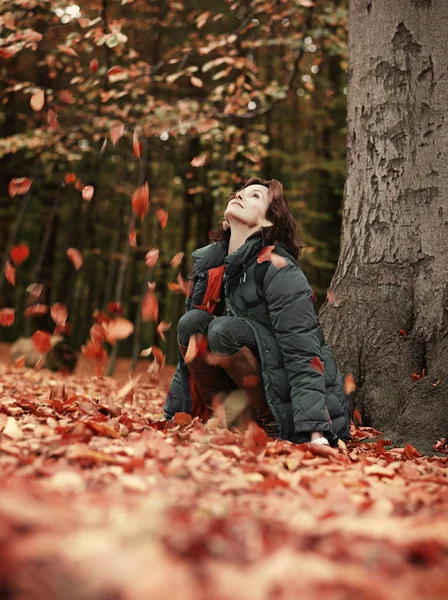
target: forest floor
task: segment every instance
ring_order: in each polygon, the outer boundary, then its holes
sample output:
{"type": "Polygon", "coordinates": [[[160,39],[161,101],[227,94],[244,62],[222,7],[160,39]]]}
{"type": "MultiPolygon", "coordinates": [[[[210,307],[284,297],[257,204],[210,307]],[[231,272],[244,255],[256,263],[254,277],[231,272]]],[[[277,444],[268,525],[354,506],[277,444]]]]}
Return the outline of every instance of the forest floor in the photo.
{"type": "MultiPolygon", "coordinates": [[[[411,444],[393,448],[374,428],[351,426],[351,441],[334,448],[272,440],[254,424],[245,432],[222,430],[214,418],[204,425],[186,415],[178,415],[177,422],[161,422],[162,407],[175,367],[166,367],[159,378],[144,373],[130,381],[129,361],[117,360],[117,377],[94,377],[91,365],[81,363],[73,376],[9,366],[3,343],[0,362],[0,598],[44,600],[275,600],[345,600],[448,599],[448,454],[421,455],[411,444]]],[[[141,361],[138,371],[146,371],[147,361],[141,361]]]]}

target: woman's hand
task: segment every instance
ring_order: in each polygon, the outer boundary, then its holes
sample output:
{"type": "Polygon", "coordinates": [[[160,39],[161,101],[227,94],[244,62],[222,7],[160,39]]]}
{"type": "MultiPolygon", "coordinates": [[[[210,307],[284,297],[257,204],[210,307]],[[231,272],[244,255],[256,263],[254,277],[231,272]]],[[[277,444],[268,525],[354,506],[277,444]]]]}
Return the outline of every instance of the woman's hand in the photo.
{"type": "Polygon", "coordinates": [[[322,433],[323,432],[317,431],[319,432],[311,432],[311,441],[312,441],[319,438],[324,437],[322,433]]]}

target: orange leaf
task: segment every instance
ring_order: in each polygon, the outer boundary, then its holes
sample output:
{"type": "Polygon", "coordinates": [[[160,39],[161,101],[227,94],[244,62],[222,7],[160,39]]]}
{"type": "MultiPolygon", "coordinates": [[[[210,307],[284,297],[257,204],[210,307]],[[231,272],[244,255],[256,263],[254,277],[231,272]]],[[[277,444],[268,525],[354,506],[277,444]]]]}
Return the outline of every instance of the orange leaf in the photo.
{"type": "Polygon", "coordinates": [[[84,187],[82,191],[82,198],[86,201],[91,201],[92,198],[94,193],[94,187],[90,185],[88,185],[84,187]]]}
{"type": "Polygon", "coordinates": [[[146,265],[150,268],[154,267],[157,262],[159,255],[159,250],[155,248],[154,248],[149,251],[148,252],[145,257],[145,261],[146,265]]]}
{"type": "Polygon", "coordinates": [[[349,395],[351,393],[356,389],[356,386],[353,375],[354,374],[350,373],[345,377],[344,384],[344,390],[345,394],[349,395]]]}
{"type": "Polygon", "coordinates": [[[360,424],[358,425],[362,425],[362,420],[361,415],[358,409],[356,407],[353,412],[353,420],[355,420],[360,424]]]}
{"type": "Polygon", "coordinates": [[[10,255],[12,261],[17,267],[23,262],[29,257],[29,246],[25,243],[20,243],[22,244],[15,245],[11,248],[10,255]]]}
{"type": "Polygon", "coordinates": [[[324,372],[324,365],[319,357],[314,357],[310,362],[310,366],[314,369],[318,371],[323,374],[324,372]]]}
{"type": "Polygon", "coordinates": [[[106,339],[115,346],[115,340],[120,340],[128,338],[132,334],[134,330],[134,326],[129,320],[122,318],[117,318],[109,322],[106,329],[106,339]]]}
{"type": "Polygon", "coordinates": [[[187,413],[183,412],[176,412],[172,420],[172,422],[179,425],[183,425],[190,424],[193,420],[191,415],[187,413]]]}
{"type": "Polygon", "coordinates": [[[0,310],[0,326],[7,327],[11,326],[14,322],[15,318],[15,309],[11,308],[4,308],[0,310]]]}
{"type": "Polygon", "coordinates": [[[203,354],[207,351],[208,343],[207,337],[201,334],[194,334],[190,336],[188,348],[184,358],[185,363],[189,363],[193,361],[195,357],[203,354]]]}
{"type": "Polygon", "coordinates": [[[151,347],[153,356],[155,361],[159,366],[160,370],[164,367],[165,363],[165,356],[159,347],[152,345],[151,347]]]}
{"type": "Polygon", "coordinates": [[[267,261],[265,260],[269,260],[272,253],[275,247],[276,246],[272,245],[270,246],[266,246],[262,249],[257,258],[257,263],[261,263],[267,261]]]}
{"type": "Polygon", "coordinates": [[[72,263],[76,271],[77,270],[78,271],[80,267],[81,267],[83,263],[83,259],[81,253],[75,248],[69,248],[66,253],[68,258],[72,263]]]}
{"type": "Polygon", "coordinates": [[[260,454],[266,447],[268,441],[268,437],[265,430],[260,427],[252,420],[244,434],[244,447],[248,450],[256,454],[260,454]]]}
{"type": "Polygon", "coordinates": [[[90,336],[92,341],[95,345],[100,346],[102,345],[106,338],[106,333],[104,328],[101,324],[97,323],[96,323],[91,327],[90,332],[90,336]]]}
{"type": "Polygon", "coordinates": [[[51,334],[46,331],[37,330],[32,336],[33,345],[38,351],[44,354],[48,352],[51,348],[51,334]]]}
{"type": "Polygon", "coordinates": [[[136,189],[132,196],[132,207],[134,214],[138,217],[143,221],[146,213],[148,209],[149,195],[149,187],[148,182],[143,183],[145,184],[136,189]]]}
{"type": "Polygon", "coordinates": [[[4,270],[7,281],[13,286],[15,286],[16,280],[15,273],[15,269],[12,265],[9,260],[7,260],[5,266],[5,270],[4,270]]]}
{"type": "Polygon", "coordinates": [[[122,67],[118,66],[114,66],[107,71],[107,76],[109,77],[111,76],[120,74],[125,72],[125,69],[122,67]]]}
{"type": "Polygon", "coordinates": [[[156,330],[157,334],[161,336],[161,337],[166,343],[166,339],[164,333],[166,331],[171,327],[171,323],[166,323],[166,322],[162,320],[158,325],[156,330]]]}
{"type": "Polygon", "coordinates": [[[128,238],[129,245],[133,248],[137,248],[137,238],[134,224],[131,220],[128,238]]]}
{"type": "Polygon", "coordinates": [[[144,322],[152,320],[157,322],[159,310],[157,298],[152,290],[149,290],[145,295],[142,304],[142,319],[144,322]]]}
{"type": "Polygon", "coordinates": [[[405,330],[401,329],[400,328],[399,332],[401,335],[406,336],[407,336],[407,332],[405,330]]]}
{"type": "Polygon", "coordinates": [[[52,305],[50,312],[51,317],[56,324],[57,325],[63,325],[66,321],[68,317],[68,311],[66,306],[63,302],[59,302],[52,305]]]}
{"type": "Polygon", "coordinates": [[[118,314],[118,315],[122,316],[124,314],[124,310],[120,302],[109,302],[107,308],[108,312],[114,315],[118,314]]]}
{"type": "Polygon", "coordinates": [[[60,52],[69,56],[78,56],[78,55],[74,49],[68,46],[63,45],[58,43],[57,48],[60,52]]]}
{"type": "Polygon", "coordinates": [[[171,259],[170,263],[173,268],[177,268],[180,264],[183,258],[184,254],[184,252],[179,252],[174,255],[175,256],[171,259]]]}
{"type": "Polygon", "coordinates": [[[168,218],[168,212],[161,208],[157,210],[157,218],[160,224],[163,230],[166,226],[168,218]]]}
{"type": "Polygon", "coordinates": [[[114,146],[123,135],[125,130],[124,124],[121,122],[117,122],[112,126],[110,130],[110,134],[111,140],[114,146]]]}
{"type": "Polygon", "coordinates": [[[64,89],[59,92],[59,97],[61,102],[70,105],[75,103],[75,99],[72,92],[69,90],[64,89]]]}
{"type": "Polygon", "coordinates": [[[98,60],[95,58],[90,61],[90,69],[92,73],[96,73],[98,71],[99,65],[98,60]]]}
{"type": "Polygon", "coordinates": [[[203,86],[203,82],[200,78],[193,76],[190,79],[191,82],[193,86],[200,88],[204,87],[203,86]]]}
{"type": "Polygon", "coordinates": [[[44,315],[48,312],[48,308],[46,304],[38,303],[31,305],[24,310],[24,316],[27,317],[39,317],[44,315]]]}
{"type": "Polygon", "coordinates": [[[10,197],[14,197],[16,195],[21,195],[26,194],[29,190],[32,183],[32,179],[23,177],[21,178],[15,178],[10,181],[8,189],[10,197]]]}
{"type": "Polygon", "coordinates": [[[140,142],[138,136],[137,131],[135,128],[133,135],[133,151],[136,158],[141,158],[142,147],[142,143],[140,142]]]}
{"type": "Polygon", "coordinates": [[[208,157],[207,153],[205,153],[205,154],[194,157],[189,164],[193,167],[201,167],[205,165],[208,157]]]}
{"type": "Polygon", "coordinates": [[[31,108],[36,112],[40,111],[43,107],[45,102],[45,95],[44,90],[39,90],[31,96],[30,103],[31,108]]]}
{"type": "Polygon", "coordinates": [[[67,173],[64,179],[66,184],[68,184],[75,183],[77,179],[76,175],[73,173],[67,173]]]}

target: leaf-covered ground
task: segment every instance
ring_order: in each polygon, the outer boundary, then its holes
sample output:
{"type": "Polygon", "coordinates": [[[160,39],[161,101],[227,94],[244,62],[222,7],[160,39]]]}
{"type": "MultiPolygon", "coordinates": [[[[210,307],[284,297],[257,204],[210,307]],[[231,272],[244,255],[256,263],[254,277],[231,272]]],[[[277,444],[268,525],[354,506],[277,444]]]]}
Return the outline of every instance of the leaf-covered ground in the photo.
{"type": "Polygon", "coordinates": [[[122,600],[159,599],[181,600],[366,599],[448,599],[448,456],[421,456],[411,445],[386,450],[387,440],[369,441],[380,432],[352,425],[352,441],[338,449],[270,440],[255,426],[242,433],[219,429],[213,419],[205,426],[181,416],[178,423],[159,422],[165,391],[146,374],[126,385],[111,378],[54,375],[45,370],[36,371],[0,364],[0,597],[12,599],[122,600]]]}

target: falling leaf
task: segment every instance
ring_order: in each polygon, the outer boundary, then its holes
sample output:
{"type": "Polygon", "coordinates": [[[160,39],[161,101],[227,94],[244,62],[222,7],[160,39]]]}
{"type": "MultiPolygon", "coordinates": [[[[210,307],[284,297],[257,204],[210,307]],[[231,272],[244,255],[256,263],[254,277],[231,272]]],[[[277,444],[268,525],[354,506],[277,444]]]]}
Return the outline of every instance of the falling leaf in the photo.
{"type": "Polygon", "coordinates": [[[268,437],[265,430],[258,425],[254,421],[250,422],[248,427],[244,434],[244,447],[250,451],[256,454],[260,454],[266,447],[268,441],[268,437]]]}
{"type": "Polygon", "coordinates": [[[63,325],[66,321],[68,317],[68,311],[66,306],[63,302],[59,302],[52,305],[50,311],[51,318],[52,318],[56,325],[63,325]]]}
{"type": "Polygon", "coordinates": [[[153,321],[157,321],[159,312],[158,302],[157,298],[152,290],[149,290],[145,295],[143,299],[142,306],[142,320],[145,322],[152,320],[153,321]]]}
{"type": "Polygon", "coordinates": [[[122,67],[118,66],[114,66],[107,71],[107,76],[110,77],[112,76],[121,74],[125,72],[127,70],[122,67]]]}
{"type": "Polygon", "coordinates": [[[148,182],[143,183],[145,184],[136,189],[132,196],[132,208],[135,215],[143,221],[146,214],[148,210],[149,196],[149,187],[148,182]]]}
{"type": "Polygon", "coordinates": [[[92,73],[96,73],[98,71],[99,65],[98,59],[95,58],[91,60],[89,65],[92,73]]]}
{"type": "Polygon", "coordinates": [[[64,180],[66,184],[71,184],[76,182],[77,178],[75,174],[76,173],[67,173],[65,176],[64,180]]]}
{"type": "Polygon", "coordinates": [[[135,228],[133,221],[131,221],[130,226],[128,237],[128,240],[129,244],[132,248],[136,248],[137,246],[137,238],[135,228]]]}
{"type": "Polygon", "coordinates": [[[52,348],[51,341],[51,334],[46,331],[37,330],[32,336],[32,339],[34,346],[40,353],[45,354],[52,348]]]}
{"type": "Polygon", "coordinates": [[[168,212],[161,208],[157,210],[157,218],[159,222],[162,229],[164,229],[166,226],[168,218],[168,212]]]}
{"type": "Polygon", "coordinates": [[[360,412],[356,407],[353,412],[353,420],[355,420],[357,421],[359,425],[362,425],[362,420],[360,412]]]}
{"type": "Polygon", "coordinates": [[[13,286],[15,286],[16,280],[15,268],[12,265],[9,260],[7,260],[5,266],[5,271],[4,269],[5,276],[8,282],[13,286]]]}
{"type": "Polygon", "coordinates": [[[407,336],[407,332],[405,330],[401,329],[400,328],[399,332],[401,335],[406,336],[407,336]]]}
{"type": "Polygon", "coordinates": [[[187,364],[193,361],[196,356],[200,356],[206,352],[208,347],[208,340],[206,336],[202,334],[194,334],[190,336],[187,352],[184,357],[184,360],[187,364]]]}
{"type": "Polygon", "coordinates": [[[117,122],[111,127],[110,132],[110,137],[113,144],[115,146],[118,141],[123,135],[125,130],[125,125],[121,122],[117,122]]]}
{"type": "Polygon", "coordinates": [[[39,90],[31,96],[30,103],[31,108],[36,112],[40,111],[43,107],[45,102],[45,95],[44,90],[39,90]]]}
{"type": "Polygon", "coordinates": [[[142,144],[139,140],[136,128],[133,133],[133,152],[136,157],[140,159],[141,157],[142,148],[142,144]]]}
{"type": "Polygon", "coordinates": [[[21,177],[23,178],[15,178],[10,181],[8,189],[10,197],[14,197],[16,195],[22,195],[26,194],[29,190],[31,186],[32,182],[32,178],[21,177]]]}
{"type": "Polygon", "coordinates": [[[166,323],[166,322],[162,320],[158,325],[156,329],[156,333],[166,342],[166,338],[165,337],[164,332],[170,329],[171,325],[171,323],[166,323]]]}
{"type": "Polygon", "coordinates": [[[83,259],[81,253],[75,248],[71,247],[66,252],[67,256],[72,263],[74,267],[77,272],[79,270],[83,263],[83,259]]]}
{"type": "Polygon", "coordinates": [[[179,252],[174,255],[175,256],[171,259],[170,263],[173,268],[178,268],[180,264],[182,261],[184,254],[184,252],[179,252]]]}
{"type": "Polygon", "coordinates": [[[17,267],[28,258],[30,253],[28,245],[25,243],[20,243],[22,244],[15,245],[11,248],[10,255],[12,261],[17,267]]]}
{"type": "Polygon", "coordinates": [[[49,109],[47,113],[47,127],[49,131],[55,131],[60,128],[59,127],[58,118],[56,113],[51,109],[49,109]]]}
{"type": "Polygon", "coordinates": [[[59,44],[56,47],[60,52],[69,56],[78,56],[78,55],[75,50],[71,47],[65,45],[59,44]]]}
{"type": "Polygon", "coordinates": [[[350,373],[345,377],[344,384],[344,391],[346,395],[350,395],[354,390],[355,392],[356,386],[352,372],[350,373]]]}
{"type": "Polygon", "coordinates": [[[273,245],[269,246],[265,246],[258,255],[257,259],[257,263],[262,263],[270,259],[270,257],[275,247],[276,246],[273,245]]]}
{"type": "Polygon", "coordinates": [[[59,98],[62,103],[70,105],[75,103],[75,99],[73,93],[69,90],[61,90],[59,93],[59,98]]]}
{"type": "Polygon", "coordinates": [[[154,267],[157,262],[159,255],[159,250],[155,248],[154,248],[149,251],[148,252],[145,257],[145,264],[146,264],[148,268],[150,268],[154,267]]]}
{"type": "Polygon", "coordinates": [[[203,82],[200,78],[193,76],[190,79],[191,82],[193,86],[200,88],[204,87],[203,86],[203,82]]]}
{"type": "Polygon", "coordinates": [[[207,152],[203,154],[195,157],[190,161],[190,165],[193,167],[201,167],[205,165],[207,161],[208,157],[208,156],[207,152]]]}
{"type": "Polygon", "coordinates": [[[94,187],[90,185],[88,185],[84,187],[82,191],[82,198],[86,201],[91,201],[92,198],[94,193],[94,187]]]}
{"type": "Polygon", "coordinates": [[[134,326],[129,320],[122,318],[117,318],[109,322],[105,330],[106,334],[106,339],[114,346],[116,340],[122,340],[128,338],[132,334],[134,330],[134,326]]]}
{"type": "Polygon", "coordinates": [[[310,362],[310,366],[314,369],[318,371],[323,374],[324,372],[324,365],[320,358],[318,357],[313,357],[313,358],[310,362]]]}
{"type": "Polygon", "coordinates": [[[13,308],[4,308],[0,310],[0,326],[6,327],[10,327],[14,323],[15,317],[15,309],[13,308]]]}

